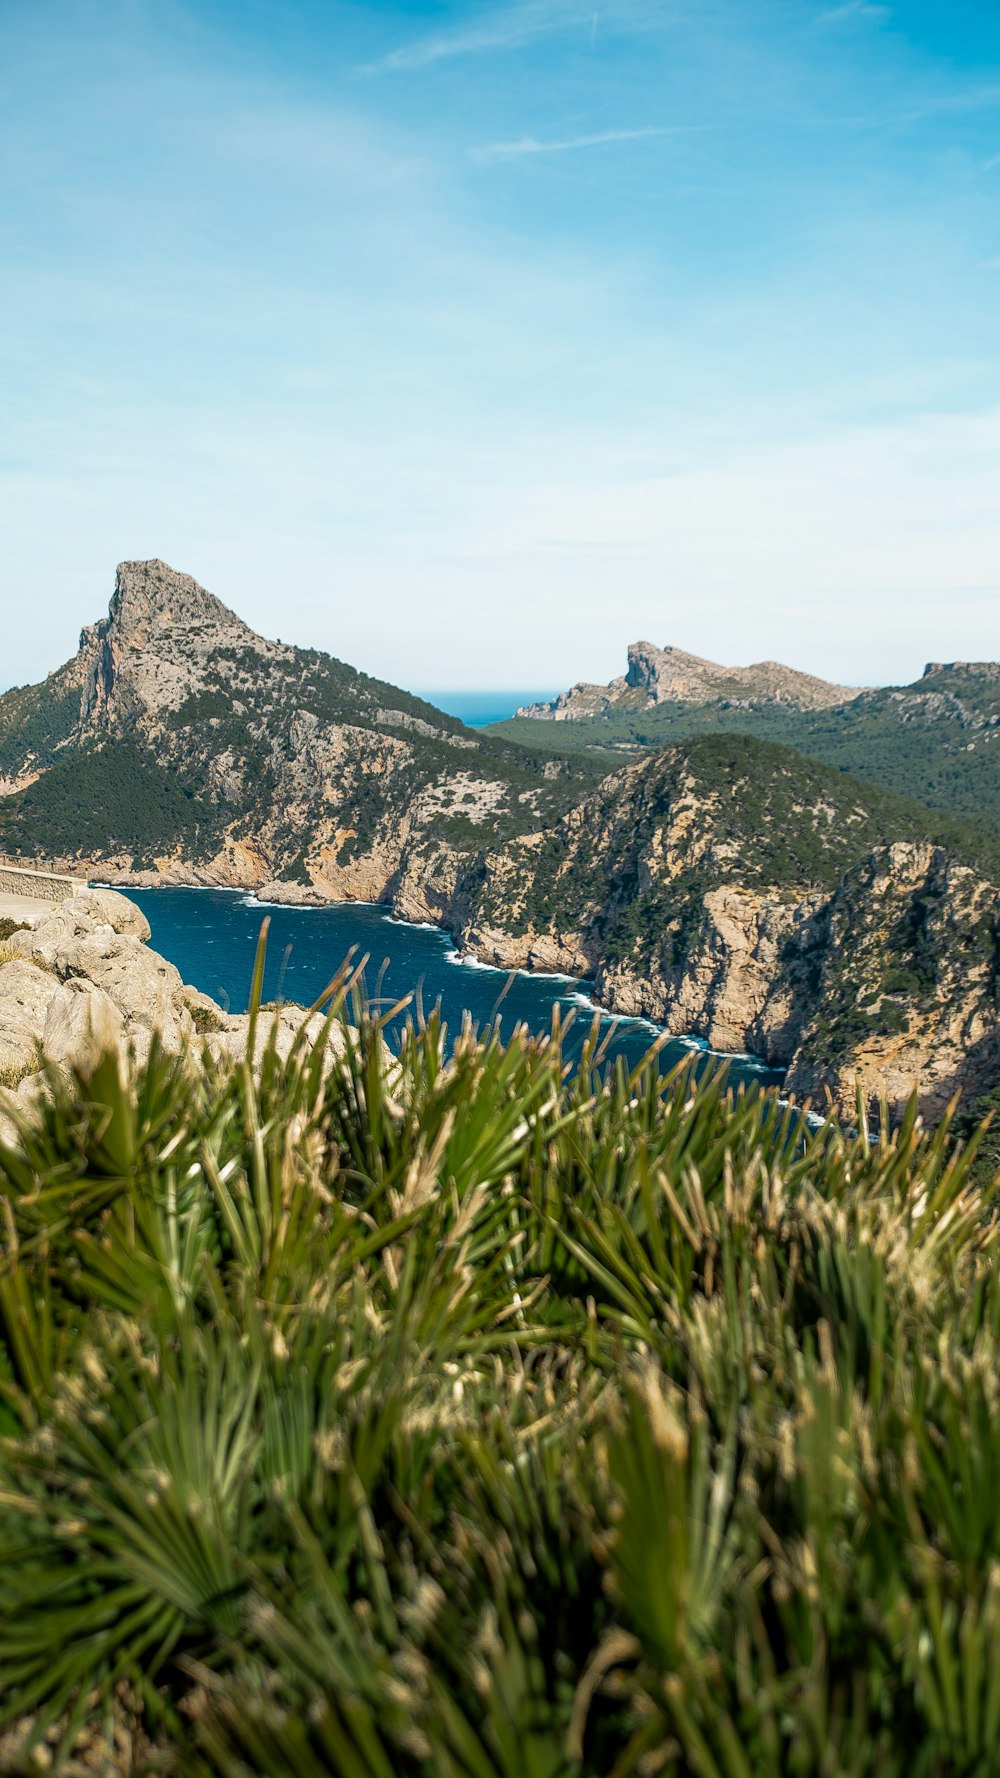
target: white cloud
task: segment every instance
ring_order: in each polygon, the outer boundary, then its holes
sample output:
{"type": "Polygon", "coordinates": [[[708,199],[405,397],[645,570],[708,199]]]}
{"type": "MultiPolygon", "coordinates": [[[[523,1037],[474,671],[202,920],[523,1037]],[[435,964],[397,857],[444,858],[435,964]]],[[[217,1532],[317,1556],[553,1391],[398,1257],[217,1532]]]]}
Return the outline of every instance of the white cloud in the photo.
{"type": "Polygon", "coordinates": [[[128,452],[146,460],[141,415],[125,415],[125,438],[92,481],[74,470],[63,485],[22,473],[6,483],[6,588],[44,587],[46,619],[12,677],[40,673],[71,652],[78,626],[104,609],[118,558],[158,554],[195,575],[260,629],[323,648],[398,684],[519,685],[607,679],[622,668],[626,644],[642,635],[734,664],[772,657],[848,684],[906,682],[930,659],[1000,658],[1000,516],[995,498],[1000,409],[981,413],[927,414],[906,425],[832,428],[801,441],[692,456],[674,475],[663,472],[667,442],[638,454],[634,437],[624,432],[525,436],[518,455],[481,440],[413,439],[400,461],[385,459],[383,438],[344,438],[335,452],[324,433],[276,416],[271,436],[218,424],[176,444],[158,481],[129,471],[128,452]],[[40,573],[38,537],[48,539],[40,573]]]}

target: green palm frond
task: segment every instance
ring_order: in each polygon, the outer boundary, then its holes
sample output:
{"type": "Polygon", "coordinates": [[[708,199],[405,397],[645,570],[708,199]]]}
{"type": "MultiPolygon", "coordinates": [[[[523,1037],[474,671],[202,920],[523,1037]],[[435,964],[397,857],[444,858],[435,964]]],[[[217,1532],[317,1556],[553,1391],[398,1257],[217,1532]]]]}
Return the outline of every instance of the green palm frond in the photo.
{"type": "Polygon", "coordinates": [[[260,953],[249,1064],[189,1057],[107,1058],[90,1075],[57,1073],[0,1158],[0,1766],[29,1772],[34,1748],[73,1778],[84,1746],[110,1745],[127,1697],[141,1754],[108,1772],[154,1770],[201,1778],[791,1778],[947,1778],[996,1770],[1000,1420],[1000,1301],[995,1204],[950,1117],[926,1132],[913,1105],[896,1130],[813,1126],[769,1092],[732,1089],[722,1067],[607,1064],[595,1028],[570,1068],[558,1019],[547,1037],[447,1034],[438,1018],[411,1022],[394,1057],[349,965],[318,1004],[330,1042],[301,1038],[283,1059],[259,1005],[260,953]]]}

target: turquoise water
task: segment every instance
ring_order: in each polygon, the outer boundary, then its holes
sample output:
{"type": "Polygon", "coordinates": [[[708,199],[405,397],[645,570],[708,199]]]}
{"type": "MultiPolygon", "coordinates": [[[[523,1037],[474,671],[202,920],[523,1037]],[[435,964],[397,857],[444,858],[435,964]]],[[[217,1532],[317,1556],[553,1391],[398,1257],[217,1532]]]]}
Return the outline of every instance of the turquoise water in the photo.
{"type": "Polygon", "coordinates": [[[457,690],[423,691],[418,694],[446,713],[457,718],[471,728],[478,728],[510,719],[520,707],[549,700],[558,694],[553,690],[529,690],[467,691],[457,690]]]}
{"type": "MultiPolygon", "coordinates": [[[[368,996],[387,1010],[406,995],[414,995],[412,1007],[428,1010],[438,1003],[451,1031],[456,1033],[467,1010],[480,1030],[497,1021],[505,1034],[522,1022],[538,1035],[549,1030],[554,1006],[576,1018],[566,1048],[576,1054],[595,1014],[585,981],[517,972],[513,977],[458,957],[450,938],[438,928],[397,923],[383,908],[351,904],[315,909],[268,907],[239,892],[166,888],[128,891],[150,921],[153,946],[177,965],[184,979],[235,1012],[245,1011],[261,920],[270,919],[264,998],[312,1004],[350,951],[369,959],[364,978],[368,996]]],[[[648,1022],[601,1017],[610,1057],[621,1054],[632,1063],[638,1061],[658,1033],[648,1022]]],[[[775,1085],[782,1076],[745,1057],[732,1060],[732,1077],[775,1085]]],[[[669,1067],[695,1047],[690,1041],[672,1040],[662,1051],[662,1066],[669,1067]]]]}

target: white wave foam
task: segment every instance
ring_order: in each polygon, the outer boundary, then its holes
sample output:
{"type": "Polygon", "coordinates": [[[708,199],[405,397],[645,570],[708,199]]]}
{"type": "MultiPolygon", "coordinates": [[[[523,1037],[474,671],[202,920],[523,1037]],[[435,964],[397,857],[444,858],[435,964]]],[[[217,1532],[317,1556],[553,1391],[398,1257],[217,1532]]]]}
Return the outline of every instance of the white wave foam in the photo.
{"type": "MultiPolygon", "coordinates": [[[[559,983],[575,983],[578,979],[566,973],[520,969],[512,970],[488,963],[451,945],[447,931],[433,921],[412,922],[385,911],[380,920],[389,925],[437,933],[449,946],[443,953],[444,961],[464,968],[507,978],[512,974],[527,981],[551,981],[559,983]]],[[[195,891],[214,888],[215,892],[239,896],[243,905],[264,910],[275,909],[299,912],[317,912],[335,908],[369,908],[379,913],[379,904],[356,900],[346,900],[316,904],[266,901],[241,888],[226,885],[162,884],[156,888],[183,888],[195,891]]],[[[628,1026],[647,1031],[655,1038],[663,1035],[667,1028],[650,1019],[619,1013],[602,1006],[579,985],[570,993],[556,997],[558,1003],[583,1009],[599,1015],[604,1026],[628,1026]]],[[[671,1041],[694,1052],[728,1061],[738,1061],[753,1072],[768,1073],[768,1065],[748,1052],[728,1052],[712,1049],[705,1039],[686,1034],[678,1034],[671,1041]]],[[[826,1121],[810,1113],[810,1121],[820,1125],[826,1121]]],[[[96,882],[94,887],[113,887],[96,882]]]]}
{"type": "MultiPolygon", "coordinates": [[[[511,972],[489,964],[468,954],[462,953],[452,947],[445,954],[444,960],[451,964],[459,965],[470,970],[495,974],[506,978],[511,972]]],[[[520,974],[525,972],[514,972],[520,974]]]]}

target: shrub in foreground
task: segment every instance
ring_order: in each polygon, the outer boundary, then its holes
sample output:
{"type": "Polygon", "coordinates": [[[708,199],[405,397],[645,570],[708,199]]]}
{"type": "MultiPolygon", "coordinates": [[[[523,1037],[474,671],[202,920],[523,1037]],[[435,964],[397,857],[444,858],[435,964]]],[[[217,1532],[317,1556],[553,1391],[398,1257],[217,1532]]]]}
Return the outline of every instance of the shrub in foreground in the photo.
{"type": "Polygon", "coordinates": [[[572,1069],[552,1038],[447,1042],[433,1017],[389,1063],[377,1023],[361,1016],[331,1068],[304,1047],[260,1070],[152,1056],[134,1072],[110,1057],[91,1076],[51,1077],[49,1102],[0,1155],[0,1770],[179,1774],[192,1778],[751,1778],[773,1774],[951,1774],[995,1771],[1000,1743],[1000,1308],[993,1201],[970,1177],[977,1144],[921,1129],[915,1111],[880,1141],[806,1124],[768,1092],[729,1092],[724,1074],[601,1067],[595,1039],[572,1069]]]}

